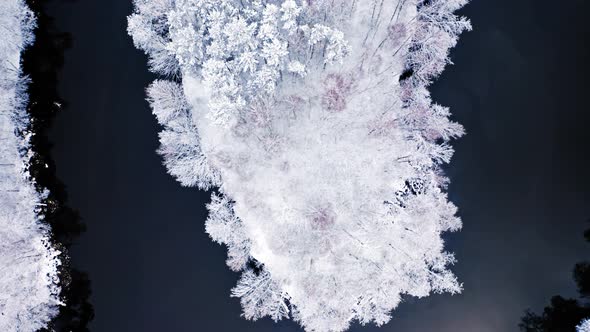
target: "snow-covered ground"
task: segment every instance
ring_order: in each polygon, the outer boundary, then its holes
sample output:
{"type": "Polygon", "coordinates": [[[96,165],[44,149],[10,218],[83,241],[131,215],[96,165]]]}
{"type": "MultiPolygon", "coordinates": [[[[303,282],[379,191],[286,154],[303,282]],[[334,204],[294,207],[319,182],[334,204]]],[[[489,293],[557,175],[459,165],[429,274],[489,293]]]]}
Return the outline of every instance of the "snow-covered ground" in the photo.
{"type": "Polygon", "coordinates": [[[442,71],[459,34],[470,27],[468,20],[453,15],[467,0],[364,0],[273,0],[135,0],[136,10],[129,18],[129,31],[136,45],[149,55],[151,70],[177,80],[156,80],[148,89],[148,99],[164,130],[160,133],[161,153],[169,172],[184,185],[218,189],[209,205],[210,215],[205,228],[214,240],[228,245],[228,266],[244,273],[231,294],[241,299],[245,317],[253,320],[267,315],[276,320],[291,316],[309,331],[343,331],[353,322],[385,324],[404,294],[421,297],[437,292],[459,293],[462,287],[447,267],[454,262],[453,254],[445,252],[441,232],[458,230],[462,225],[444,191],[447,181],[439,166],[450,161],[453,151],[448,142],[464,133],[461,126],[450,121],[448,109],[432,103],[426,86],[442,71]]]}
{"type": "Polygon", "coordinates": [[[1,0],[0,5],[0,206],[0,331],[35,331],[46,326],[50,319],[56,315],[60,304],[57,267],[61,264],[58,258],[59,253],[50,243],[48,226],[44,224],[38,212],[43,196],[37,192],[27,170],[27,165],[31,155],[28,142],[31,133],[27,132],[28,120],[26,109],[27,97],[25,90],[27,82],[20,69],[20,58],[22,50],[33,41],[34,15],[22,0],[1,0]]]}

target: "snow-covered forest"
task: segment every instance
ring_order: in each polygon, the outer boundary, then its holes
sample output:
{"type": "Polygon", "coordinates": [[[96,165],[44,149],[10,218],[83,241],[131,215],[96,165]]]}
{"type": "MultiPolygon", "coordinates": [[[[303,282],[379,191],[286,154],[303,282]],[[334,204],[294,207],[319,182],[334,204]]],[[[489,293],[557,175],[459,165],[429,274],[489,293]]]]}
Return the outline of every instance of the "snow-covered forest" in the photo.
{"type": "Polygon", "coordinates": [[[352,321],[381,325],[387,322],[404,295],[424,297],[432,293],[460,293],[462,286],[449,269],[455,256],[444,249],[443,232],[460,230],[462,224],[445,192],[447,181],[441,169],[454,153],[449,141],[464,134],[462,126],[449,120],[449,109],[432,102],[427,87],[449,62],[448,50],[456,44],[459,33],[471,28],[467,20],[454,14],[468,0],[313,0],[135,0],[135,12],[128,18],[128,30],[136,46],[148,53],[150,69],[163,76],[146,90],[152,109],[162,127],[160,153],[169,172],[183,185],[216,190],[210,202],[206,230],[213,240],[228,246],[228,267],[243,274],[231,295],[240,298],[244,317],[255,320],[267,316],[275,320],[291,317],[309,331],[345,331],[352,321]]]}
{"type": "Polygon", "coordinates": [[[1,32],[0,45],[0,331],[35,331],[46,326],[50,319],[57,314],[60,303],[59,295],[60,289],[58,282],[59,251],[54,248],[51,242],[48,227],[39,213],[43,198],[46,193],[38,193],[28,170],[28,162],[32,155],[28,142],[32,134],[28,131],[29,123],[26,106],[28,100],[26,92],[27,78],[20,72],[21,53],[25,47],[33,42],[33,30],[35,26],[34,15],[22,0],[2,0],[0,4],[0,28],[1,32]]]}

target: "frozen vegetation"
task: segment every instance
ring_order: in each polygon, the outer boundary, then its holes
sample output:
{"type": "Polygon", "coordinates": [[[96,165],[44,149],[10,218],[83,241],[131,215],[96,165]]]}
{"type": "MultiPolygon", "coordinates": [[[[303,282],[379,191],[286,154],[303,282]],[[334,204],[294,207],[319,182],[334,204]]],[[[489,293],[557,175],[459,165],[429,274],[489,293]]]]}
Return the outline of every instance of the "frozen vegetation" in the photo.
{"type": "Polygon", "coordinates": [[[309,331],[345,331],[352,321],[381,325],[387,322],[404,295],[424,297],[432,293],[459,293],[462,287],[448,268],[455,261],[452,254],[445,251],[441,233],[462,227],[454,206],[447,198],[441,165],[450,161],[453,151],[448,141],[463,134],[463,127],[449,120],[449,110],[431,101],[427,87],[449,62],[448,50],[456,44],[458,34],[470,28],[469,21],[454,14],[467,0],[135,0],[135,12],[130,15],[128,29],[137,47],[147,52],[151,69],[163,76],[146,90],[154,113],[162,127],[160,152],[169,171],[182,185],[217,189],[210,204],[206,230],[213,240],[228,246],[228,267],[243,274],[231,295],[240,298],[245,318],[256,319],[267,316],[275,320],[292,317],[309,331]]]}
{"type": "Polygon", "coordinates": [[[32,133],[28,132],[28,117],[26,112],[27,96],[25,91],[27,82],[20,69],[20,58],[22,50],[33,41],[34,16],[22,0],[0,0],[0,198],[0,331],[15,331],[24,332],[35,331],[46,326],[49,320],[56,315],[60,304],[57,268],[60,263],[58,258],[59,252],[53,248],[49,238],[49,230],[39,214],[39,208],[45,194],[37,192],[33,181],[28,172],[28,162],[32,154],[29,147],[28,141],[32,133]]]}

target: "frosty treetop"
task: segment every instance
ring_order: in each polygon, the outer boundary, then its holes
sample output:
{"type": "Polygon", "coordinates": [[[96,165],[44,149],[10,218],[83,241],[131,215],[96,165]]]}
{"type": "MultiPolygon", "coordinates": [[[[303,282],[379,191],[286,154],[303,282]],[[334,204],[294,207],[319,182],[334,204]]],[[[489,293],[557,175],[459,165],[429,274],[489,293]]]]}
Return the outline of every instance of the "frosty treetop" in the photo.
{"type": "Polygon", "coordinates": [[[454,262],[453,255],[444,251],[441,232],[458,230],[462,224],[443,190],[447,182],[439,167],[450,160],[453,150],[446,142],[463,134],[463,127],[448,120],[449,110],[431,102],[426,86],[448,63],[448,49],[454,46],[458,35],[470,25],[452,13],[465,4],[465,0],[366,0],[247,1],[232,0],[136,0],[136,12],[129,17],[129,31],[138,47],[148,52],[151,69],[175,80],[156,80],[148,89],[148,97],[158,121],[163,125],[160,152],[169,171],[184,185],[204,188],[217,187],[219,192],[213,195],[205,228],[214,240],[227,245],[230,269],[245,272],[231,294],[241,299],[245,318],[256,319],[267,315],[276,320],[291,316],[309,331],[344,331],[353,320],[384,324],[404,294],[422,297],[434,292],[459,292],[462,288],[447,267],[454,262]]]}
{"type": "Polygon", "coordinates": [[[59,257],[60,253],[50,241],[49,226],[43,222],[43,216],[40,212],[40,206],[47,193],[38,193],[28,171],[29,161],[33,154],[28,143],[32,133],[28,130],[29,118],[26,109],[28,98],[26,91],[27,78],[21,73],[21,51],[34,40],[33,31],[35,24],[35,16],[22,0],[0,0],[0,7],[0,90],[0,331],[34,332],[47,326],[48,322],[56,315],[61,304],[58,268],[61,263],[59,257]]]}

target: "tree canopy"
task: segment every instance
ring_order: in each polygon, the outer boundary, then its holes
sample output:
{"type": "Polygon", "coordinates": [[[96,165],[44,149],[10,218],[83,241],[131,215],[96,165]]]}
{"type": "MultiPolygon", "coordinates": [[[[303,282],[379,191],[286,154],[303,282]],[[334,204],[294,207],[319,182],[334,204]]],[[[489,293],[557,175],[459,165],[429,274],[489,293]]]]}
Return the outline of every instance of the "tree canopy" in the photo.
{"type": "Polygon", "coordinates": [[[455,262],[452,254],[444,250],[443,232],[460,230],[461,222],[445,192],[447,180],[440,167],[454,154],[449,141],[464,134],[462,126],[449,120],[449,110],[432,102],[427,87],[449,62],[448,50],[456,44],[458,35],[471,27],[467,20],[453,13],[467,2],[463,0],[338,1],[254,0],[135,0],[135,12],[129,16],[128,30],[136,46],[148,53],[150,69],[162,75],[147,90],[154,115],[163,126],[159,150],[170,173],[183,185],[218,189],[212,196],[206,228],[212,239],[228,247],[228,266],[244,273],[231,295],[240,298],[247,319],[292,317],[310,331],[344,331],[353,320],[381,325],[387,322],[405,294],[418,297],[441,292],[458,293],[462,287],[447,267],[455,262]]]}

